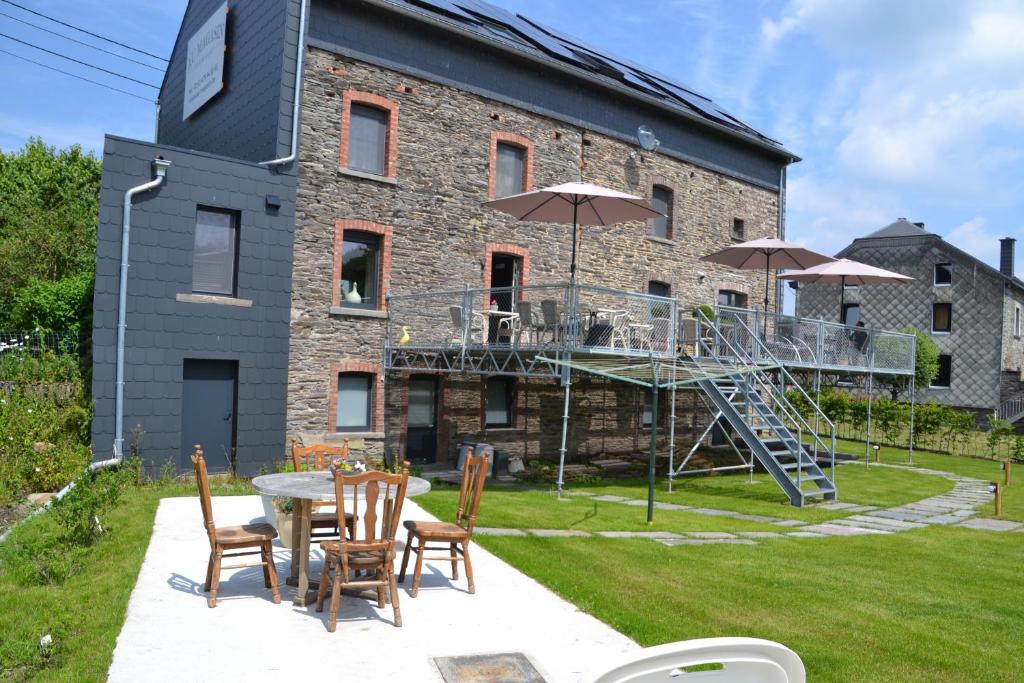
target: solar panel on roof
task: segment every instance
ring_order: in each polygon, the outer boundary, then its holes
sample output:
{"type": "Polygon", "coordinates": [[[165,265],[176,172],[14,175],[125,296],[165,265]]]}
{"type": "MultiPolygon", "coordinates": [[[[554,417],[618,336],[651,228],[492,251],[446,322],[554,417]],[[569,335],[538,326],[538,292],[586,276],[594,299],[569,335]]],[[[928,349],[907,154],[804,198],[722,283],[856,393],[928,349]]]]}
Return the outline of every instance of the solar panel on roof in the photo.
{"type": "Polygon", "coordinates": [[[459,19],[466,20],[476,23],[479,21],[476,18],[468,14],[454,3],[447,0],[405,0],[406,3],[421,7],[425,9],[437,11],[447,14],[459,19]]]}
{"type": "Polygon", "coordinates": [[[621,82],[642,93],[660,98],[677,107],[695,112],[708,119],[774,144],[780,144],[723,109],[709,98],[657,72],[592,47],[580,40],[521,15],[517,15],[480,0],[388,0],[397,3],[405,3],[454,18],[478,33],[501,41],[517,49],[550,56],[578,67],[621,82]]]}

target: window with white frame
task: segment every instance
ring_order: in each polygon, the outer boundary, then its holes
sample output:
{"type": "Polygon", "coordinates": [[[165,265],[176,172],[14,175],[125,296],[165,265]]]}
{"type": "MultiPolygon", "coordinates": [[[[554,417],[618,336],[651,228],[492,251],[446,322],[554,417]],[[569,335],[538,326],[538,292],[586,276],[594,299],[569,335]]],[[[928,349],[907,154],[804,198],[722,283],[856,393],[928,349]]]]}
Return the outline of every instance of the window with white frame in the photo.
{"type": "Polygon", "coordinates": [[[933,280],[934,286],[948,286],[952,285],[953,267],[952,263],[937,263],[934,267],[934,273],[933,280]]]}
{"type": "Polygon", "coordinates": [[[349,372],[339,373],[337,384],[336,432],[361,432],[370,431],[372,426],[373,386],[374,377],[371,373],[349,372]]]}

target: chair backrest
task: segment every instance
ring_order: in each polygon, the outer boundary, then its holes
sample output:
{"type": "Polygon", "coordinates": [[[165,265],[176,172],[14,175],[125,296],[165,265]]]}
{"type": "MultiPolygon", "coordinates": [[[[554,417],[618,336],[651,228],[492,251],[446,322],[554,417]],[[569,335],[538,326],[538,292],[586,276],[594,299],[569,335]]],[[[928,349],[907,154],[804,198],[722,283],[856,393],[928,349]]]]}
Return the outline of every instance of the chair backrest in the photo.
{"type": "Polygon", "coordinates": [[[668,343],[671,331],[671,319],[664,317],[656,317],[651,320],[652,328],[652,341],[656,344],[660,344],[664,345],[668,343]]]}
{"type": "Polygon", "coordinates": [[[453,331],[457,334],[461,334],[463,330],[463,310],[461,306],[455,305],[449,306],[449,310],[453,331]]]}
{"type": "Polygon", "coordinates": [[[790,649],[776,642],[754,638],[722,637],[677,642],[643,649],[625,655],[616,663],[599,671],[593,671],[581,677],[578,683],[660,683],[670,679],[682,681],[695,680],[723,683],[806,683],[806,673],[800,657],[790,649]],[[689,673],[679,670],[689,667],[719,663],[722,668],[689,673]]]}
{"type": "Polygon", "coordinates": [[[305,447],[300,446],[297,441],[292,440],[292,454],[293,464],[295,472],[310,471],[323,471],[329,467],[333,458],[339,458],[344,459],[349,457],[349,441],[345,439],[342,446],[333,446],[320,443],[305,447]]]}
{"type": "Polygon", "coordinates": [[[474,455],[471,448],[466,457],[461,480],[458,506],[456,516],[456,524],[467,530],[468,534],[472,534],[488,468],[488,455],[474,455]]]}
{"type": "Polygon", "coordinates": [[[558,302],[552,299],[541,300],[541,305],[543,321],[545,325],[555,325],[559,324],[558,302]]]}
{"type": "Polygon", "coordinates": [[[516,312],[518,313],[521,324],[525,326],[533,325],[532,308],[532,304],[528,301],[522,300],[516,303],[516,312]]]}
{"type": "Polygon", "coordinates": [[[346,525],[346,513],[351,512],[354,518],[361,521],[361,525],[357,523],[352,539],[346,539],[345,534],[341,534],[340,544],[342,553],[369,550],[393,549],[409,476],[409,463],[404,461],[402,471],[397,474],[375,471],[358,474],[350,474],[337,470],[334,477],[336,501],[339,528],[344,529],[346,525]],[[378,518],[377,503],[382,503],[382,513],[378,518]]]}
{"type": "Polygon", "coordinates": [[[196,444],[191,458],[194,468],[202,511],[204,523],[212,549],[215,545],[216,531],[212,513],[212,504],[208,474],[201,445],[196,444]]]}

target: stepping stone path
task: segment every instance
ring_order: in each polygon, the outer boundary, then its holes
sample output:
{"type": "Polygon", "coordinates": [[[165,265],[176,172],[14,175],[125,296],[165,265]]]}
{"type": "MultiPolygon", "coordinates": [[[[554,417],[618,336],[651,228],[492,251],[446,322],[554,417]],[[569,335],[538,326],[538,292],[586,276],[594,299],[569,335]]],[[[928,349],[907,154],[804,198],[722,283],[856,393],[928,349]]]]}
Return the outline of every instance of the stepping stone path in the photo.
{"type": "MultiPolygon", "coordinates": [[[[816,506],[816,509],[845,513],[849,516],[814,524],[798,520],[742,513],[728,510],[698,507],[655,501],[654,508],[661,510],[683,510],[695,514],[769,524],[782,528],[778,531],[700,532],[636,531],[600,531],[592,532],[581,530],[476,528],[475,533],[486,535],[553,537],[593,537],[650,539],[669,546],[714,544],[755,545],[762,539],[843,537],[866,535],[884,535],[924,528],[933,525],[950,525],[988,531],[1024,533],[1024,523],[976,517],[979,506],[992,504],[987,481],[961,476],[938,470],[896,465],[879,464],[873,465],[944,477],[955,482],[952,491],[892,508],[833,502],[816,506]]],[[[564,496],[646,508],[647,500],[581,491],[565,491],[564,496]]]]}

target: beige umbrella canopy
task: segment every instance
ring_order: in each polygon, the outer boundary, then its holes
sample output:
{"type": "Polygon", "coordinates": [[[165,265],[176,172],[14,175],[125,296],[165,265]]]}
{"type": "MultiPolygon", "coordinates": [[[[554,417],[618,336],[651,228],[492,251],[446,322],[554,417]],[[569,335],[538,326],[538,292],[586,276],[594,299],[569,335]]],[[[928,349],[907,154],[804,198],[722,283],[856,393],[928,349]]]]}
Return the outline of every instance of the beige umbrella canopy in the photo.
{"type": "Polygon", "coordinates": [[[842,312],[846,285],[895,284],[901,284],[914,280],[914,278],[844,258],[802,270],[781,275],[780,279],[809,283],[832,283],[841,285],[840,314],[840,321],[842,321],[842,312]]]}
{"type": "Polygon", "coordinates": [[[775,238],[764,238],[737,244],[720,251],[704,256],[701,260],[717,263],[743,270],[765,270],[765,286],[764,309],[768,312],[769,273],[771,269],[805,269],[835,260],[834,259],[797,245],[775,238]]]}
{"type": "Polygon", "coordinates": [[[486,202],[486,205],[514,216],[520,220],[560,223],[573,223],[573,241],[570,280],[575,282],[577,261],[576,254],[577,232],[580,225],[609,225],[621,222],[647,219],[663,215],[651,207],[646,199],[589,183],[572,182],[506,197],[486,202]]]}

